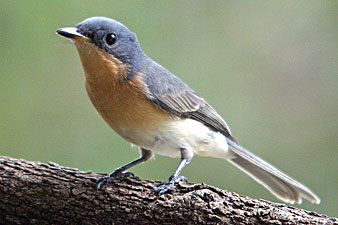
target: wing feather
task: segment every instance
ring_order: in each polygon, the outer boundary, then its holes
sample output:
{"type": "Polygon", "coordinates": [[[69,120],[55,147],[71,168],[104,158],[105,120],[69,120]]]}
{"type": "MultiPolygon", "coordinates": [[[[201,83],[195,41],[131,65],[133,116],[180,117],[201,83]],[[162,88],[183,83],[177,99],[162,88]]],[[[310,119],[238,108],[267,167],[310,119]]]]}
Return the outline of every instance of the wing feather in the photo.
{"type": "Polygon", "coordinates": [[[178,78],[168,71],[164,71],[169,74],[163,74],[163,70],[161,70],[161,74],[150,76],[145,76],[145,82],[147,91],[147,95],[150,100],[161,109],[167,112],[183,118],[190,118],[198,121],[215,130],[220,132],[230,139],[235,141],[230,132],[229,128],[225,122],[217,113],[203,98],[199,96],[188,86],[178,78]]]}

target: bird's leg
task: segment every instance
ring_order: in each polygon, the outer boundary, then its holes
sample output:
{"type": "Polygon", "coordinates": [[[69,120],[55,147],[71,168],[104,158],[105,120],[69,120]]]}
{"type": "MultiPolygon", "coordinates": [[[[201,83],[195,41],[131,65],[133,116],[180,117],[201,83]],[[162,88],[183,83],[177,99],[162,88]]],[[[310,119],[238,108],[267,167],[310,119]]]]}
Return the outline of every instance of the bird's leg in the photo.
{"type": "Polygon", "coordinates": [[[181,151],[181,160],[178,167],[177,168],[173,174],[169,177],[169,181],[166,183],[154,189],[153,192],[159,193],[158,194],[159,196],[163,194],[173,187],[178,183],[181,181],[187,181],[187,179],[183,176],[179,176],[179,175],[184,167],[189,163],[193,156],[193,153],[190,149],[190,151],[184,148],[182,148],[181,151]]]}
{"type": "Polygon", "coordinates": [[[113,180],[118,177],[121,177],[134,176],[134,174],[130,172],[123,172],[126,170],[136,165],[146,161],[147,160],[152,157],[152,152],[149,150],[148,150],[141,148],[141,157],[123,166],[118,168],[111,173],[107,176],[100,178],[97,181],[97,188],[100,189],[106,184],[111,182],[113,180]]]}

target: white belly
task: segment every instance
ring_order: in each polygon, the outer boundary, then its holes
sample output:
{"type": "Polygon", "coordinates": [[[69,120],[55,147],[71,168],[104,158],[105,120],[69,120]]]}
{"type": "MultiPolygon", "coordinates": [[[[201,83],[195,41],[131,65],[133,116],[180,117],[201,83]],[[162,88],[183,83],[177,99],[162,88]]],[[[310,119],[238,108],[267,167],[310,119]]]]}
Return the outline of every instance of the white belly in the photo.
{"type": "Polygon", "coordinates": [[[183,148],[193,152],[193,154],[212,157],[221,158],[225,159],[230,157],[228,150],[228,145],[224,136],[220,133],[212,130],[201,123],[197,121],[190,119],[178,119],[169,121],[162,125],[160,130],[158,130],[154,133],[150,135],[154,137],[154,142],[149,146],[141,146],[154,152],[161,155],[172,157],[181,157],[181,149],[183,148]]]}

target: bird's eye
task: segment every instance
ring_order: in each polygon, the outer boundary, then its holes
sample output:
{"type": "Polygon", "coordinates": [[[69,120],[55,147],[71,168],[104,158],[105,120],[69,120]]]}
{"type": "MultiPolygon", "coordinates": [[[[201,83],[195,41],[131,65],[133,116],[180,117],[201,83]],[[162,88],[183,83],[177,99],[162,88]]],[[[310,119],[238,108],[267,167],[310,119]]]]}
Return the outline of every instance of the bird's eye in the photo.
{"type": "Polygon", "coordinates": [[[117,38],[116,34],[112,33],[110,33],[106,35],[106,42],[108,45],[112,45],[116,43],[117,39],[117,38]]]}

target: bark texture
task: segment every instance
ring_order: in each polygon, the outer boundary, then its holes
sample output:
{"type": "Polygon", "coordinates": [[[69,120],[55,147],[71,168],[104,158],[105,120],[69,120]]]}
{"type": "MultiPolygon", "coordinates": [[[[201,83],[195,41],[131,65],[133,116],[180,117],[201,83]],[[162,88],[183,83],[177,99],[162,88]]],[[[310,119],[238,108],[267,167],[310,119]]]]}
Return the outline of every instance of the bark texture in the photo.
{"type": "Polygon", "coordinates": [[[203,184],[180,183],[176,189],[160,197],[151,194],[152,189],[162,182],[142,180],[136,177],[122,178],[117,179],[102,190],[96,190],[96,179],[104,175],[72,168],[63,167],[51,162],[47,164],[0,156],[0,224],[7,224],[338,224],[338,219],[281,204],[251,198],[203,184]]]}

